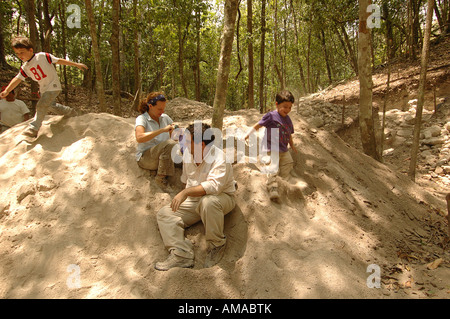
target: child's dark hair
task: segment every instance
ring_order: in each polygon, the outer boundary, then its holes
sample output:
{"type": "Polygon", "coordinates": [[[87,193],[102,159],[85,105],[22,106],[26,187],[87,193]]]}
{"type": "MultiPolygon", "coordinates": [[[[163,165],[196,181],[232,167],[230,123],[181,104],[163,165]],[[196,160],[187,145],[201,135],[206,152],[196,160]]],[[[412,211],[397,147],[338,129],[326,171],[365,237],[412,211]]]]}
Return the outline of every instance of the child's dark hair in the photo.
{"type": "Polygon", "coordinates": [[[211,126],[207,124],[202,122],[201,125],[201,131],[199,130],[200,126],[199,124],[194,123],[189,125],[186,129],[190,134],[192,140],[193,138],[194,142],[194,143],[198,143],[200,140],[206,144],[204,145],[207,145],[215,141],[215,135],[210,132],[212,134],[204,134],[207,130],[211,129],[211,126]]]}
{"type": "Polygon", "coordinates": [[[280,92],[276,95],[276,100],[277,104],[280,104],[284,102],[289,102],[294,103],[295,101],[295,99],[293,95],[290,91],[285,90],[280,92]]]}
{"type": "Polygon", "coordinates": [[[21,36],[15,36],[11,41],[11,46],[16,49],[22,49],[20,48],[27,49],[34,49],[34,48],[33,44],[29,38],[21,36]]]}
{"type": "Polygon", "coordinates": [[[142,114],[143,114],[149,110],[150,105],[156,105],[157,101],[166,101],[166,99],[163,92],[153,92],[149,94],[148,94],[147,98],[142,100],[138,106],[138,111],[142,114]]]}

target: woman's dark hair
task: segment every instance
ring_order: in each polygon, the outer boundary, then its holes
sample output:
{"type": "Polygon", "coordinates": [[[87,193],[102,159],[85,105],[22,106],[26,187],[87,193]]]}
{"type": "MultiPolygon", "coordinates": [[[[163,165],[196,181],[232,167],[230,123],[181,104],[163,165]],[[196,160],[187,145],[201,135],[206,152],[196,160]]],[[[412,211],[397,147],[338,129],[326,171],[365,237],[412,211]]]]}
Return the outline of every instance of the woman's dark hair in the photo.
{"type": "Polygon", "coordinates": [[[143,114],[149,111],[149,107],[152,105],[156,105],[157,101],[166,101],[166,99],[163,92],[151,92],[147,97],[146,99],[141,100],[140,104],[138,106],[138,111],[142,114],[143,114]]]}

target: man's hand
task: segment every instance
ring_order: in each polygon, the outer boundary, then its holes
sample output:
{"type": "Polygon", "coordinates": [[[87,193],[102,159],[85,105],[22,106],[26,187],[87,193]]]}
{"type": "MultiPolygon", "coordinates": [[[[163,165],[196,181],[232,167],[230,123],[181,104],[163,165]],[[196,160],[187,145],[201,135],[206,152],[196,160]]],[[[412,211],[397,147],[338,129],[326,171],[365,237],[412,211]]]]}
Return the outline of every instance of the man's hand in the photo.
{"type": "Polygon", "coordinates": [[[184,189],[183,191],[179,192],[173,199],[170,206],[171,207],[173,212],[177,211],[180,205],[186,200],[188,196],[185,191],[184,189]]]}

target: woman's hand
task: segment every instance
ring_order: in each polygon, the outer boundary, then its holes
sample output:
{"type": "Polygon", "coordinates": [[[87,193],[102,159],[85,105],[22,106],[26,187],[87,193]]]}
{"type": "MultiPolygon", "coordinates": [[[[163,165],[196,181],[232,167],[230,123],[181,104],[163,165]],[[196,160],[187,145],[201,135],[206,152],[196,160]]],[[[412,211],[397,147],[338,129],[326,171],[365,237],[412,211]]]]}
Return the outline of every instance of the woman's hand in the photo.
{"type": "Polygon", "coordinates": [[[167,133],[171,134],[175,127],[174,128],[174,124],[169,124],[171,125],[167,125],[163,130],[165,132],[169,132],[167,133]]]}

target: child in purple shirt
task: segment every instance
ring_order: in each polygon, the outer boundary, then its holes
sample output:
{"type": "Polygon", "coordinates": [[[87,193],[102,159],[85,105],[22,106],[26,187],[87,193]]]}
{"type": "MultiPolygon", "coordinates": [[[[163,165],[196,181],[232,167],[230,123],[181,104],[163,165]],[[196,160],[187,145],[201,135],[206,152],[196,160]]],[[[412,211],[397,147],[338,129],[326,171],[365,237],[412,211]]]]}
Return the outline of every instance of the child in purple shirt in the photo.
{"type": "Polygon", "coordinates": [[[294,132],[294,128],[291,120],[288,114],[291,110],[293,104],[295,100],[291,92],[287,91],[282,91],[276,95],[276,110],[266,113],[258,123],[254,125],[250,131],[245,137],[246,140],[254,130],[258,131],[261,127],[266,127],[266,130],[264,140],[267,144],[263,144],[263,151],[267,151],[269,155],[272,152],[278,152],[279,156],[278,173],[269,174],[269,177],[267,183],[270,199],[277,202],[279,201],[278,184],[276,181],[276,176],[280,176],[282,178],[287,178],[292,170],[293,168],[293,160],[288,149],[289,144],[293,152],[297,153],[297,150],[293,142],[292,135],[294,132]],[[272,129],[278,129],[278,133],[276,136],[272,136],[272,129]],[[274,140],[271,139],[278,139],[278,141],[274,140]]]}

